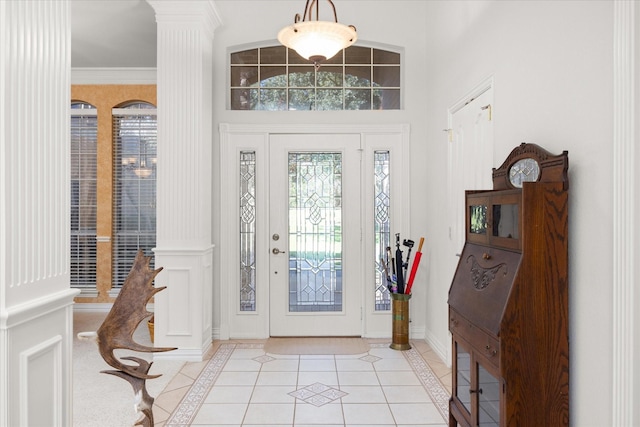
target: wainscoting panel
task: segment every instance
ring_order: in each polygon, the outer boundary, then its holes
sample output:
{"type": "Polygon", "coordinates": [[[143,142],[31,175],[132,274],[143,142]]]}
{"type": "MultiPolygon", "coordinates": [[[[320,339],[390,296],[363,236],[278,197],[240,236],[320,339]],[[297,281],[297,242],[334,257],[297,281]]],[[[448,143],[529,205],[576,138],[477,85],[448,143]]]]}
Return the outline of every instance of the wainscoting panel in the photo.
{"type": "Polygon", "coordinates": [[[204,248],[155,249],[156,268],[164,268],[155,278],[155,287],[167,286],[164,290],[156,294],[154,298],[155,325],[154,332],[154,344],[158,347],[178,347],[174,351],[154,353],[154,359],[167,359],[191,361],[201,361],[211,345],[211,312],[212,296],[211,271],[213,246],[204,248]]]}
{"type": "Polygon", "coordinates": [[[185,315],[193,310],[193,308],[190,303],[190,295],[193,291],[193,285],[191,275],[191,269],[185,268],[175,268],[171,269],[163,269],[162,274],[167,283],[174,285],[161,292],[167,292],[171,306],[183,308],[184,312],[179,312],[175,310],[171,310],[167,313],[169,321],[168,322],[167,336],[185,336],[193,334],[193,330],[190,317],[185,315]]]}
{"type": "Polygon", "coordinates": [[[20,419],[24,421],[25,425],[62,425],[61,398],[63,393],[62,370],[61,362],[62,358],[62,345],[63,339],[62,335],[57,335],[23,351],[20,355],[20,419]]]}
{"type": "Polygon", "coordinates": [[[0,357],[3,361],[0,374],[5,385],[1,396],[2,410],[0,425],[15,426],[64,426],[71,425],[72,392],[71,388],[73,331],[73,298],[78,292],[74,289],[30,302],[8,310],[1,326],[2,344],[0,357]]]}

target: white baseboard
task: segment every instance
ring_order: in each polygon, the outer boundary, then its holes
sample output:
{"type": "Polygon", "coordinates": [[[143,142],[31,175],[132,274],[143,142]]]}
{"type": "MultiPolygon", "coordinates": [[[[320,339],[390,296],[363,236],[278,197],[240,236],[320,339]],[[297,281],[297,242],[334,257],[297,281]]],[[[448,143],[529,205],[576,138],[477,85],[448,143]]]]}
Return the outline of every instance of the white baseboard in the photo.
{"type": "Polygon", "coordinates": [[[110,311],[111,307],[112,307],[113,303],[75,303],[73,307],[74,312],[106,312],[110,311]]]}
{"type": "Polygon", "coordinates": [[[212,328],[212,341],[219,340],[221,340],[220,335],[221,337],[220,328],[212,328]]]}
{"type": "MultiPolygon", "coordinates": [[[[112,303],[75,303],[73,307],[74,312],[109,312],[114,304],[112,303]]],[[[147,311],[154,311],[154,304],[147,304],[147,311]]]]}
{"type": "Polygon", "coordinates": [[[362,338],[379,339],[390,339],[392,338],[389,332],[390,331],[372,331],[362,336],[364,337],[362,338]]]}
{"type": "Polygon", "coordinates": [[[451,343],[444,344],[435,338],[436,337],[427,330],[425,333],[425,340],[429,345],[432,349],[440,358],[447,367],[451,367],[451,343]]]}
{"type": "Polygon", "coordinates": [[[209,343],[207,347],[203,350],[193,349],[178,349],[170,351],[164,352],[153,353],[153,361],[164,360],[170,360],[190,362],[200,362],[204,360],[204,356],[209,352],[212,346],[212,343],[209,343]]]}
{"type": "Polygon", "coordinates": [[[418,339],[425,336],[425,328],[423,327],[412,327],[410,324],[409,331],[409,338],[412,339],[418,339]]]}

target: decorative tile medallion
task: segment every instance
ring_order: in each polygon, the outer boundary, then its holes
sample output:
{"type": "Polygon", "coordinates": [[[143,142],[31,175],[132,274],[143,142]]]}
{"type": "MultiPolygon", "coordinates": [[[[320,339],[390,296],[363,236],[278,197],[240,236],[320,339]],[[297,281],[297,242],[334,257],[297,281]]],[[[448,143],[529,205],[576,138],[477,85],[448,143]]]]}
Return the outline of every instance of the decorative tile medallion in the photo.
{"type": "Polygon", "coordinates": [[[287,394],[318,407],[336,400],[347,395],[347,393],[320,383],[315,383],[287,394]]]}
{"type": "Polygon", "coordinates": [[[360,360],[373,363],[379,360],[381,360],[381,358],[377,356],[368,354],[369,355],[364,356],[359,358],[360,360]]]}
{"type": "Polygon", "coordinates": [[[276,359],[272,357],[265,354],[266,355],[256,357],[251,360],[253,360],[260,363],[266,363],[271,361],[276,360],[276,359]]]}

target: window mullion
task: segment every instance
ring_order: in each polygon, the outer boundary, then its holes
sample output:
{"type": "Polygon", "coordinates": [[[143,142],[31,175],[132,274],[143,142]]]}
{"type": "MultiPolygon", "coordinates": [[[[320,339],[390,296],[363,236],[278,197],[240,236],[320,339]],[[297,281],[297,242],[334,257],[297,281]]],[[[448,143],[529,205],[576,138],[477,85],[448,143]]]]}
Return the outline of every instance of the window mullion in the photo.
{"type": "Polygon", "coordinates": [[[235,110],[303,110],[343,110],[400,109],[400,83],[401,61],[400,53],[373,48],[351,46],[341,52],[340,56],[329,60],[320,67],[320,73],[325,73],[340,69],[342,73],[342,85],[334,88],[333,81],[338,80],[330,76],[323,76],[322,83],[326,86],[318,87],[318,71],[292,51],[282,46],[268,46],[230,53],[230,109],[235,110]],[[308,87],[308,73],[312,73],[316,78],[312,85],[308,87]],[[304,70],[308,66],[313,72],[304,70]]]}

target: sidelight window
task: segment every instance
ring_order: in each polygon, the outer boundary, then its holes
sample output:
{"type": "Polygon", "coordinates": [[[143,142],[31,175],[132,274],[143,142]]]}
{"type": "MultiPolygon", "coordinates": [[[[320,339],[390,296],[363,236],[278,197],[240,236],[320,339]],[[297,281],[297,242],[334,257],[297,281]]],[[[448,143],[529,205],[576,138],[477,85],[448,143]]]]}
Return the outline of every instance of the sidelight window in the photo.
{"type": "Polygon", "coordinates": [[[374,185],[374,229],[375,253],[374,264],[376,268],[375,277],[376,282],[375,303],[375,310],[380,311],[391,310],[390,292],[388,288],[387,274],[392,266],[389,257],[387,249],[391,247],[391,220],[390,215],[391,209],[390,178],[390,151],[384,151],[376,151],[374,154],[374,175],[373,179],[374,185]]]}
{"type": "Polygon", "coordinates": [[[240,216],[239,220],[240,228],[240,240],[239,244],[240,250],[240,311],[256,311],[256,197],[256,155],[255,151],[244,151],[240,153],[239,175],[240,189],[239,199],[240,207],[240,216]]]}

